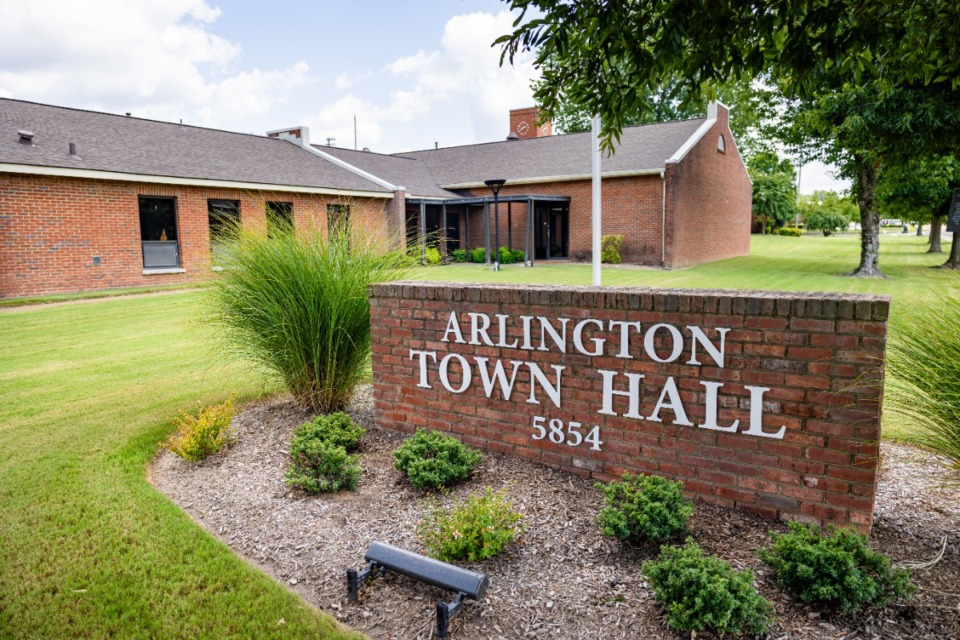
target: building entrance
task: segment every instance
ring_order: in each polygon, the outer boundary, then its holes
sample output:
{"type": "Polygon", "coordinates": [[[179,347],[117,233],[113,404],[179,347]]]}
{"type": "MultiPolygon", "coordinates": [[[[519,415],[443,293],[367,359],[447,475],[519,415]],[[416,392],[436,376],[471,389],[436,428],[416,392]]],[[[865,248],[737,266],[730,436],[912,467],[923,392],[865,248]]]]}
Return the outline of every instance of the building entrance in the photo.
{"type": "Polygon", "coordinates": [[[536,259],[569,258],[569,205],[552,203],[542,204],[535,205],[534,234],[534,254],[536,259]]]}

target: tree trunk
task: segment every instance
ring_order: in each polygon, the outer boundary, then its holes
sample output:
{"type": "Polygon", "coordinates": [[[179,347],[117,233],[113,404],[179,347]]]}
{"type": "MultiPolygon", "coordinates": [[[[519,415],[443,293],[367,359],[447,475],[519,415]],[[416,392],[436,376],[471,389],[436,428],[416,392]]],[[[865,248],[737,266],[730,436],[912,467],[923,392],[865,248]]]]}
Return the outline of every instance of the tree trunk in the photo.
{"type": "Polygon", "coordinates": [[[960,269],[960,231],[956,231],[951,235],[953,236],[952,241],[950,255],[947,261],[943,264],[941,268],[955,270],[960,269]]]}
{"type": "Polygon", "coordinates": [[[927,253],[933,253],[937,254],[942,253],[941,238],[942,224],[942,220],[940,216],[933,216],[930,229],[929,240],[929,248],[927,253]]]}
{"type": "Polygon", "coordinates": [[[918,222],[917,225],[917,230],[916,234],[919,238],[923,236],[923,224],[918,222]]]}
{"type": "Polygon", "coordinates": [[[878,172],[878,165],[871,162],[866,162],[861,158],[854,158],[857,166],[857,198],[861,220],[861,250],[860,263],[857,269],[849,275],[856,277],[878,277],[883,275],[879,269],[879,230],[880,224],[875,195],[878,172]]]}

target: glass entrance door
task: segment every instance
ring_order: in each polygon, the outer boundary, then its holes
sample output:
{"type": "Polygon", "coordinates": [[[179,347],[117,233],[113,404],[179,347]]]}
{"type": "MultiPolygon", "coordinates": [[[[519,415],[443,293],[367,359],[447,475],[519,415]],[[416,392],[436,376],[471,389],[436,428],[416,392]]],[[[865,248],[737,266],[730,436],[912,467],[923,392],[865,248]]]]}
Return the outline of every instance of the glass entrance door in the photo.
{"type": "Polygon", "coordinates": [[[569,205],[535,205],[535,228],[534,237],[535,259],[542,260],[556,258],[567,258],[569,254],[569,205]]]}

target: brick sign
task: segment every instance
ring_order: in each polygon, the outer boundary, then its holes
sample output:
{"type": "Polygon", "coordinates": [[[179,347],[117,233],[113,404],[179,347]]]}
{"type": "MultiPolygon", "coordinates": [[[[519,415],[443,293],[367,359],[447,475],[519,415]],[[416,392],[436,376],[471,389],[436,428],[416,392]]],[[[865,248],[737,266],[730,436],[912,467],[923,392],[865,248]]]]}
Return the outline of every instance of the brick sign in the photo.
{"type": "Polygon", "coordinates": [[[472,446],[527,458],[577,474],[607,481],[629,470],[683,480],[687,491],[701,500],[767,516],[849,525],[868,532],[872,519],[878,459],[884,353],[889,297],[841,294],[477,285],[399,282],[370,287],[374,385],[378,423],[385,428],[410,432],[421,426],[451,433],[472,446]]]}

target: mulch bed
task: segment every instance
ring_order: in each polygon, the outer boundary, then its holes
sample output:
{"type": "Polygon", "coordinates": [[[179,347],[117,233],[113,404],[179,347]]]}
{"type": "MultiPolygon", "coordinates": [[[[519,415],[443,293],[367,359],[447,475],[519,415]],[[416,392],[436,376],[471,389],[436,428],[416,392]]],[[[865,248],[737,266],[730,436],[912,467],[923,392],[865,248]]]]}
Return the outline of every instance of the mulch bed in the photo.
{"type": "MultiPolygon", "coordinates": [[[[345,569],[362,567],[365,549],[376,539],[422,553],[414,532],[427,496],[412,488],[393,467],[391,454],[404,436],[374,427],[370,387],[362,387],[350,412],[368,430],[361,446],[363,475],[358,491],[314,496],[288,488],[281,477],[289,462],[287,449],[292,430],[308,418],[290,399],[276,399],[246,408],[233,422],[239,439],[229,451],[200,463],[186,463],[164,451],[151,468],[152,482],[195,520],[237,552],[312,603],[373,638],[430,638],[435,635],[434,602],[451,594],[390,574],[367,585],[357,605],[346,601],[345,569]]],[[[526,461],[487,453],[470,480],[451,489],[441,500],[447,503],[488,487],[504,489],[525,518],[527,533],[500,558],[467,566],[490,576],[490,587],[481,602],[469,602],[450,626],[453,639],[572,638],[690,638],[668,629],[639,570],[643,561],[655,557],[655,549],[630,548],[600,535],[594,519],[603,499],[591,482],[526,461]]],[[[947,548],[937,564],[913,573],[920,590],[910,601],[853,616],[827,613],[794,601],[776,586],[773,574],[757,559],[755,550],[769,543],[768,532],[787,530],[782,524],[699,503],[690,522],[693,535],[707,552],[720,555],[738,567],[754,570],[759,591],[774,603],[777,620],[767,637],[799,639],[960,638],[960,486],[943,484],[950,477],[941,458],[908,446],[885,443],[872,545],[898,562],[923,561],[938,557],[945,535],[947,548]]]]}

